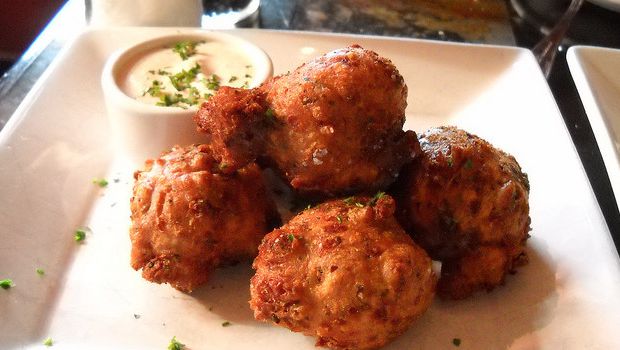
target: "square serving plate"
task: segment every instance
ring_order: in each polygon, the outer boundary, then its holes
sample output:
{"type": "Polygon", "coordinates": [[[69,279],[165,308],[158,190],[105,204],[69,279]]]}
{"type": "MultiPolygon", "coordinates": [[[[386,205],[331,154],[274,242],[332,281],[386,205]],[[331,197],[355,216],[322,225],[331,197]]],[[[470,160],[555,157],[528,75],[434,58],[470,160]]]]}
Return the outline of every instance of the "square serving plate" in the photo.
{"type": "Polygon", "coordinates": [[[568,65],[595,136],[605,164],[616,199],[616,203],[620,203],[620,50],[599,47],[575,46],[570,48],[567,54],[568,65]]]}
{"type": "MultiPolygon", "coordinates": [[[[249,263],[218,270],[208,284],[189,296],[167,286],[149,283],[129,267],[129,203],[133,169],[114,157],[99,81],[104,62],[113,51],[142,39],[183,29],[127,28],[86,31],[64,50],[28,95],[0,135],[0,278],[12,278],[16,286],[0,292],[0,349],[43,348],[42,340],[51,336],[57,349],[164,349],[173,336],[192,349],[314,349],[314,339],[254,320],[248,305],[248,282],[252,272],[249,263]],[[79,245],[72,237],[77,227],[89,227],[85,242],[79,245]],[[109,185],[102,189],[92,184],[93,177],[107,177],[109,185]],[[45,276],[37,275],[36,268],[44,268],[45,276]]],[[[530,51],[520,49],[373,37],[251,30],[232,31],[260,46],[271,56],[276,74],[291,70],[309,58],[356,42],[393,60],[409,87],[406,127],[419,131],[441,124],[456,125],[484,138],[517,158],[531,180],[531,238],[528,243],[530,262],[500,288],[456,303],[436,300],[424,316],[385,349],[454,349],[453,338],[461,339],[460,349],[620,349],[620,338],[616,335],[620,317],[620,261],[580,161],[549,89],[530,51]]]]}

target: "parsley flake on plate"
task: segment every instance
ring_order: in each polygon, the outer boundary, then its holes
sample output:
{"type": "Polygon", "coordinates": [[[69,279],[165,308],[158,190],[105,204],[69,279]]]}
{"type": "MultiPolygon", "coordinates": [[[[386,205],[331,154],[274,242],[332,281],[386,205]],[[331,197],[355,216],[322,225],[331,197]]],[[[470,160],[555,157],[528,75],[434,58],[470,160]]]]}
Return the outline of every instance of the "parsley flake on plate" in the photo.
{"type": "Polygon", "coordinates": [[[170,350],[181,350],[185,348],[185,344],[180,343],[176,338],[174,335],[170,342],[167,349],[170,350]]]}
{"type": "Polygon", "coordinates": [[[50,337],[49,337],[45,339],[42,344],[49,347],[52,346],[53,346],[53,339],[50,337]]]}
{"type": "Polygon", "coordinates": [[[14,286],[13,281],[10,279],[2,279],[4,280],[0,280],[0,287],[5,290],[10,288],[14,286]]]}
{"type": "Polygon", "coordinates": [[[232,323],[228,321],[226,321],[222,323],[222,327],[227,327],[232,325],[232,323]]]}
{"type": "Polygon", "coordinates": [[[36,271],[37,274],[41,276],[42,276],[46,273],[45,272],[42,268],[37,268],[36,271]]]}
{"type": "Polygon", "coordinates": [[[86,229],[82,228],[80,228],[76,230],[74,234],[74,238],[76,242],[81,242],[85,240],[86,234],[86,229]]]}
{"type": "Polygon", "coordinates": [[[102,178],[95,178],[92,180],[93,184],[95,184],[100,187],[106,187],[108,185],[108,181],[106,179],[102,178]]]}

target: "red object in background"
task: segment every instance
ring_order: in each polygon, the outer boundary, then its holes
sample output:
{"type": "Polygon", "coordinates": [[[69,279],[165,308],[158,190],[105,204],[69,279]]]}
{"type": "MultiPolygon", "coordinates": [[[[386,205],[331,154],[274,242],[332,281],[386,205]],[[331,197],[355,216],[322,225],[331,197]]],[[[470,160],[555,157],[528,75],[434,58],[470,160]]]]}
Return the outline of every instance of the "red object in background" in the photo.
{"type": "Polygon", "coordinates": [[[16,60],[29,46],[66,1],[67,0],[0,0],[0,59],[5,60],[16,60]]]}

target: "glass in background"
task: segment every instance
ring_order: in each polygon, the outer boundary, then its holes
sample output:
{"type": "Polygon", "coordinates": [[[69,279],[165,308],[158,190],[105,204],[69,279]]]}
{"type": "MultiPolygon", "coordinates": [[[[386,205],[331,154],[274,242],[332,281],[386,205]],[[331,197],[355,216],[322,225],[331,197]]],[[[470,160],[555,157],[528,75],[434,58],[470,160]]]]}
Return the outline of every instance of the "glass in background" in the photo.
{"type": "Polygon", "coordinates": [[[202,19],[202,27],[210,29],[230,29],[238,27],[258,27],[259,23],[259,14],[260,0],[202,0],[203,9],[204,15],[202,19]]]}
{"type": "Polygon", "coordinates": [[[85,0],[86,11],[85,9],[87,23],[94,26],[165,26],[196,27],[200,26],[203,12],[202,5],[202,0],[85,0]]]}

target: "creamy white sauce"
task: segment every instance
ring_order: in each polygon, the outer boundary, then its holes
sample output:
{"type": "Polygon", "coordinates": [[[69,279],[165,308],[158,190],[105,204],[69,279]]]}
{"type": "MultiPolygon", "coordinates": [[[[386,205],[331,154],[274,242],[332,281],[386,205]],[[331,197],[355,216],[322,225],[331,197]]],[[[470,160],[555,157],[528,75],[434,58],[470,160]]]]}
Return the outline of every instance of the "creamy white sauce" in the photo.
{"type": "Polygon", "coordinates": [[[216,92],[218,87],[212,82],[217,81],[219,86],[243,87],[247,88],[251,86],[255,70],[247,56],[237,48],[224,42],[213,41],[197,43],[195,47],[195,53],[185,59],[178,53],[173,51],[174,43],[169,47],[152,50],[137,60],[129,69],[122,87],[125,93],[136,100],[155,105],[165,105],[178,101],[169,106],[187,108],[194,106],[198,106],[216,92]],[[181,91],[175,87],[172,80],[176,77],[184,76],[194,78],[187,84],[177,84],[181,91]],[[191,74],[192,70],[196,65],[200,67],[193,70],[198,74],[191,74]]]}

